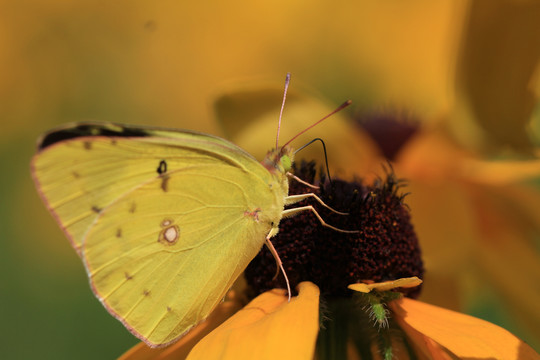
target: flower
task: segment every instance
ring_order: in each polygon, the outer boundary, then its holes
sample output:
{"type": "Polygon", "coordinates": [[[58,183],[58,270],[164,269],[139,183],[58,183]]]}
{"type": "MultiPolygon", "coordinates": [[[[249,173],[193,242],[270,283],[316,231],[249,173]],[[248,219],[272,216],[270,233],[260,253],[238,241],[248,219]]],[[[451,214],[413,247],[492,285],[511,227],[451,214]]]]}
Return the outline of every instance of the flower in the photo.
{"type": "MultiPolygon", "coordinates": [[[[225,309],[236,308],[230,304],[241,302],[241,297],[234,291],[232,297],[220,305],[215,313],[186,337],[167,349],[150,349],[142,344],[126,353],[122,359],[275,359],[333,359],[381,357],[385,359],[425,357],[430,358],[449,358],[453,356],[496,356],[509,359],[532,358],[538,355],[527,345],[508,332],[490,323],[413,300],[419,294],[423,267],[417,240],[404,202],[400,183],[389,169],[386,176],[369,186],[335,179],[330,182],[322,175],[317,193],[325,203],[339,211],[347,211],[348,215],[336,213],[317,203],[313,206],[328,222],[340,229],[361,228],[359,233],[347,233],[324,227],[312,214],[305,212],[281,222],[279,234],[272,240],[292,284],[296,285],[297,295],[288,303],[285,290],[272,289],[277,286],[284,287],[283,277],[275,278],[276,263],[265,247],[244,272],[249,289],[254,299],[233,315],[225,309]],[[463,345],[462,332],[473,326],[477,337],[463,345]]],[[[303,162],[296,171],[297,175],[312,183],[316,180],[315,164],[303,162]]],[[[291,180],[291,194],[305,192],[306,185],[291,180]]]]}
{"type": "MultiPolygon", "coordinates": [[[[321,126],[328,153],[330,172],[344,178],[354,178],[354,174],[370,179],[380,170],[380,164],[390,160],[395,173],[407,180],[407,189],[413,194],[406,199],[414,214],[412,221],[417,232],[428,272],[425,279],[431,285],[423,291],[422,297],[424,301],[458,311],[476,314],[511,328],[534,344],[540,331],[539,294],[531,284],[539,283],[540,263],[533,241],[540,232],[540,221],[538,209],[540,194],[534,182],[540,173],[540,161],[536,159],[496,160],[482,158],[481,154],[460,146],[441,128],[425,126],[413,119],[406,120],[408,136],[392,157],[385,159],[379,147],[380,139],[359,126],[353,126],[344,114],[339,114],[321,126]],[[357,153],[358,159],[351,159],[357,153]]],[[[270,131],[266,123],[271,121],[266,113],[255,115],[256,123],[233,137],[234,141],[256,153],[263,151],[252,144],[270,131]]],[[[306,128],[307,119],[317,119],[310,108],[314,100],[297,95],[286,115],[292,117],[293,129],[306,128]]],[[[379,120],[383,116],[399,125],[403,118],[402,114],[390,111],[368,115],[379,120]]],[[[306,157],[322,159],[322,150],[314,146],[306,157]]],[[[298,139],[298,143],[309,142],[308,136],[298,139]]]]}
{"type": "MultiPolygon", "coordinates": [[[[425,280],[431,285],[423,291],[422,299],[440,306],[476,315],[507,327],[540,349],[540,291],[530,284],[540,283],[540,259],[538,248],[540,229],[540,192],[537,185],[540,174],[540,150],[535,145],[534,134],[527,130],[538,128],[538,111],[533,112],[538,96],[538,48],[533,49],[527,44],[538,43],[539,3],[507,1],[500,2],[472,1],[467,3],[468,13],[450,72],[455,85],[449,95],[449,102],[432,115],[419,105],[410,110],[411,103],[402,100],[397,103],[398,112],[386,106],[383,110],[372,110],[380,104],[371,104],[347,117],[345,111],[319,127],[327,144],[330,172],[346,180],[358,175],[368,180],[380,170],[380,164],[389,160],[398,176],[408,180],[408,189],[414,194],[407,200],[414,212],[413,223],[418,234],[428,271],[425,280]],[[408,104],[404,112],[401,106],[408,104]]],[[[250,109],[251,118],[241,111],[265,99],[276,103],[266,91],[249,89],[252,95],[251,102],[237,101],[246,96],[244,91],[230,92],[218,104],[218,114],[234,142],[254,153],[262,155],[265,149],[258,145],[274,126],[277,109],[250,109]],[[239,119],[243,129],[232,128],[232,118],[239,119]],[[222,104],[235,104],[228,108],[222,104]]],[[[324,112],[322,102],[296,94],[285,110],[285,117],[292,132],[305,128],[324,112]]],[[[322,151],[313,146],[311,151],[301,157],[322,160],[322,151]]],[[[357,96],[351,89],[347,95],[357,102],[365,101],[364,92],[357,96]]],[[[324,89],[331,99],[342,93],[342,89],[324,89]]],[[[303,143],[310,140],[307,135],[297,142],[303,143]]],[[[416,95],[414,83],[407,84],[416,95]]],[[[279,100],[280,90],[272,96],[279,100]]],[[[386,102],[394,99],[387,93],[386,102]]]]}

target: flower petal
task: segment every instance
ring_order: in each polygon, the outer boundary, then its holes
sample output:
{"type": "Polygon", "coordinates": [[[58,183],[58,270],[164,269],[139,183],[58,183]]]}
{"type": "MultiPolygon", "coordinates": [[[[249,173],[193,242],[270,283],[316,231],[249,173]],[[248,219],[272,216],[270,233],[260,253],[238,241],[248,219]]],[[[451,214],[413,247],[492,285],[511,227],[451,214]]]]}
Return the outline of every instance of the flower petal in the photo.
{"type": "Polygon", "coordinates": [[[229,293],[228,295],[229,299],[219,305],[210,315],[206,320],[195,327],[177,342],[165,348],[151,348],[142,342],[132,348],[122,355],[118,360],[164,360],[168,359],[173,360],[185,359],[193,347],[204,337],[230,317],[241,308],[241,302],[229,293]]]}
{"type": "Polygon", "coordinates": [[[389,303],[395,314],[395,319],[407,334],[413,338],[418,336],[412,332],[410,328],[432,339],[450,351],[458,357],[469,357],[507,359],[538,359],[539,355],[529,346],[506,330],[498,326],[483,320],[407,298],[403,298],[389,303]]]}
{"type": "MultiPolygon", "coordinates": [[[[540,225],[538,217],[538,204],[540,204],[540,195],[537,189],[521,187],[504,187],[494,191],[490,189],[475,192],[474,197],[477,208],[477,215],[480,233],[485,242],[476,256],[476,262],[484,278],[490,278],[489,286],[494,286],[504,301],[504,312],[508,312],[512,319],[518,323],[520,327],[512,329],[533,346],[539,346],[540,322],[540,292],[538,287],[532,284],[540,284],[540,255],[537,249],[536,238],[540,232],[540,225]],[[531,208],[527,209],[526,201],[532,201],[531,208]]],[[[506,327],[511,324],[501,323],[506,327]]]]}
{"type": "Polygon", "coordinates": [[[318,317],[319,307],[319,290],[314,284],[307,282],[299,283],[299,295],[287,303],[287,297],[284,291],[278,290],[269,291],[260,295],[195,346],[189,356],[188,360],[205,359],[281,359],[285,358],[298,359],[312,359],[319,327],[318,317]]]}
{"type": "Polygon", "coordinates": [[[358,283],[349,285],[348,288],[352,290],[367,293],[374,289],[378,291],[386,291],[391,290],[395,288],[402,287],[406,288],[418,286],[422,283],[422,280],[415,276],[413,277],[403,278],[395,280],[369,284],[363,283],[358,283]]]}
{"type": "Polygon", "coordinates": [[[438,360],[449,360],[453,358],[443,347],[427,336],[417,331],[411,327],[402,325],[402,327],[406,332],[408,338],[411,345],[415,350],[416,355],[421,359],[438,360]]]}
{"type": "MultiPolygon", "coordinates": [[[[540,23],[538,19],[540,12],[540,3],[533,1],[471,1],[468,16],[468,22],[464,31],[459,64],[457,69],[458,99],[457,108],[468,107],[471,117],[480,127],[487,140],[496,145],[510,145],[520,150],[530,150],[530,141],[526,131],[526,127],[536,103],[536,97],[532,88],[536,85],[533,78],[540,58],[540,48],[535,46],[533,50],[530,45],[540,41],[540,23]]],[[[472,131],[464,126],[465,114],[455,115],[449,125],[454,125],[460,137],[467,137],[472,131]]]]}
{"type": "Polygon", "coordinates": [[[494,185],[503,185],[532,180],[540,176],[540,160],[536,159],[532,160],[514,161],[485,161],[468,158],[463,160],[462,167],[462,175],[465,180],[481,184],[494,185]]]}

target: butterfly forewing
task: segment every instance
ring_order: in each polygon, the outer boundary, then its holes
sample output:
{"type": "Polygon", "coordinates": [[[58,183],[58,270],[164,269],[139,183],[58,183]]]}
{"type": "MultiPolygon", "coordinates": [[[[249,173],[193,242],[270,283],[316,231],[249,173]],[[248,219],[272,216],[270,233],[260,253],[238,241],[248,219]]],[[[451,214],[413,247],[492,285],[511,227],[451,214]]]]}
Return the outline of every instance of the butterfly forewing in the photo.
{"type": "Polygon", "coordinates": [[[233,159],[239,164],[256,162],[251,156],[239,148],[223,139],[195,132],[134,127],[114,124],[71,124],[45,134],[38,143],[38,153],[32,161],[32,173],[38,189],[44,201],[78,252],[79,251],[83,237],[101,210],[123,194],[158,175],[158,169],[163,169],[161,163],[168,155],[177,156],[177,148],[183,144],[195,150],[193,154],[185,155],[194,161],[198,150],[203,151],[208,144],[210,151],[220,156],[221,152],[228,153],[229,159],[233,159]],[[140,147],[140,143],[148,144],[140,147]]]}

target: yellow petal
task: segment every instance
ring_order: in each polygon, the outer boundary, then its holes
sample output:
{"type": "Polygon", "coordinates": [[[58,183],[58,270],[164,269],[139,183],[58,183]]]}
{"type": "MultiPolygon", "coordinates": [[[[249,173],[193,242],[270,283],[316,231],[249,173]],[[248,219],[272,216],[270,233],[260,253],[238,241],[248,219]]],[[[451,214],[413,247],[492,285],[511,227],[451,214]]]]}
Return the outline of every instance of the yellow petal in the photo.
{"type": "Polygon", "coordinates": [[[531,180],[540,176],[540,160],[508,161],[484,161],[473,159],[464,159],[462,166],[462,176],[467,180],[481,184],[494,185],[500,185],[509,184],[531,180]]]}
{"type": "Polygon", "coordinates": [[[474,358],[519,359],[540,359],[539,355],[529,346],[505,329],[486,321],[407,298],[391,302],[390,306],[394,312],[396,320],[407,334],[418,336],[410,331],[412,329],[432,339],[460,358],[474,358]]]}
{"type": "Polygon", "coordinates": [[[151,348],[142,342],[132,348],[122,355],[118,360],[164,360],[168,359],[173,360],[178,360],[185,359],[194,346],[204,337],[230,317],[241,308],[241,303],[233,296],[231,300],[227,300],[219,305],[210,315],[206,320],[195,327],[177,342],[165,348],[151,348]]]}
{"type": "Polygon", "coordinates": [[[347,287],[350,289],[356,291],[366,293],[368,293],[373,289],[369,287],[369,284],[361,283],[355,283],[357,284],[352,284],[347,287]]]}
{"type": "Polygon", "coordinates": [[[412,219],[422,250],[425,267],[429,269],[424,279],[430,282],[430,286],[423,287],[422,298],[448,308],[458,309],[462,306],[463,298],[459,296],[462,285],[462,278],[467,278],[475,261],[474,254],[478,238],[476,219],[476,210],[470,199],[469,190],[461,181],[459,169],[463,160],[474,155],[460,148],[441,132],[436,130],[420,132],[405,145],[400,153],[394,166],[397,176],[408,179],[407,191],[413,195],[406,198],[406,202],[414,212],[412,219]]]}
{"type": "Polygon", "coordinates": [[[319,326],[318,318],[319,306],[319,290],[314,284],[307,282],[299,283],[299,295],[291,299],[289,304],[285,291],[275,290],[263,293],[197,344],[193,349],[188,358],[189,360],[210,359],[312,359],[319,326]]]}
{"type": "Polygon", "coordinates": [[[480,229],[482,237],[487,240],[485,244],[480,243],[480,249],[476,257],[476,262],[484,277],[490,279],[489,285],[494,286],[503,298],[506,305],[505,309],[521,327],[514,331],[534,346],[539,344],[540,326],[540,289],[534,284],[540,284],[540,255],[535,244],[534,234],[538,234],[540,230],[538,222],[538,204],[540,204],[540,196],[537,189],[531,189],[512,187],[504,187],[495,191],[479,191],[475,193],[475,199],[477,203],[480,229]],[[526,195],[529,201],[536,201],[535,209],[523,208],[521,202],[526,195]]]}
{"type": "Polygon", "coordinates": [[[408,339],[415,351],[417,356],[421,359],[440,360],[449,360],[453,358],[437,343],[427,336],[421,333],[407,325],[402,327],[406,332],[408,339]]]}
{"type": "Polygon", "coordinates": [[[378,291],[387,291],[395,288],[402,287],[406,288],[418,286],[422,283],[422,280],[415,276],[413,277],[403,278],[395,280],[369,284],[361,283],[352,284],[347,287],[350,289],[356,291],[367,293],[374,289],[378,291]]]}
{"type": "Polygon", "coordinates": [[[438,129],[429,129],[424,131],[419,132],[405,144],[396,158],[396,163],[394,168],[399,176],[411,179],[425,181],[431,183],[438,183],[449,179],[453,180],[460,175],[460,167],[464,159],[474,157],[473,153],[467,151],[460,147],[442,131],[438,129]]]}
{"type": "MultiPolygon", "coordinates": [[[[458,109],[462,107],[467,108],[474,122],[479,125],[487,141],[494,145],[509,145],[521,150],[529,150],[530,142],[526,128],[537,101],[533,89],[537,84],[538,78],[534,79],[540,57],[540,50],[538,46],[531,48],[530,44],[540,43],[540,3],[536,1],[510,1],[471,1],[466,27],[462,39],[460,59],[457,71],[458,95],[458,109]]],[[[454,116],[448,124],[454,125],[460,136],[466,137],[470,131],[462,126],[465,116],[454,116]]]]}
{"type": "MultiPolygon", "coordinates": [[[[258,83],[252,86],[245,86],[240,89],[236,87],[231,90],[225,90],[223,94],[218,97],[214,103],[214,108],[219,124],[223,129],[225,136],[230,139],[234,139],[238,136],[257,119],[263,117],[268,113],[274,116],[276,126],[281,103],[282,103],[284,89],[282,84],[276,82],[275,84],[266,86],[258,83]]],[[[286,109],[301,99],[298,94],[294,89],[289,89],[287,94],[286,109]]]]}

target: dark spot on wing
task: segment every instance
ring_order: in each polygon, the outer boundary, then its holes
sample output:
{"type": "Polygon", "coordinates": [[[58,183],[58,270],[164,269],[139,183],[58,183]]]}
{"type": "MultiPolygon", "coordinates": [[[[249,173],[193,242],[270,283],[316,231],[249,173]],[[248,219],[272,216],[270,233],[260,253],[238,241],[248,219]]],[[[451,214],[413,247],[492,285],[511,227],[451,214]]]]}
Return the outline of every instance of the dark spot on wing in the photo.
{"type": "Polygon", "coordinates": [[[170,312],[172,310],[171,307],[167,306],[167,311],[170,312]]]}
{"type": "Polygon", "coordinates": [[[167,192],[168,190],[168,182],[170,178],[168,175],[165,175],[162,177],[161,188],[164,192],[167,192]]]}
{"type": "Polygon", "coordinates": [[[121,238],[122,236],[122,229],[120,228],[118,228],[116,232],[116,236],[117,238],[121,238]]]}
{"type": "Polygon", "coordinates": [[[167,172],[167,162],[165,160],[161,160],[157,169],[157,173],[160,175],[161,175],[167,172]]]}
{"type": "Polygon", "coordinates": [[[150,291],[145,289],[143,292],[143,294],[146,298],[147,297],[150,295],[150,291]]]}
{"type": "Polygon", "coordinates": [[[91,150],[92,146],[92,143],[89,141],[84,141],[83,145],[86,150],[91,150]]]}
{"type": "Polygon", "coordinates": [[[125,279],[128,280],[132,280],[133,278],[133,276],[126,272],[123,274],[125,275],[125,279]]]}
{"type": "Polygon", "coordinates": [[[121,125],[109,123],[82,123],[80,124],[70,125],[67,127],[61,127],[44,134],[38,143],[38,150],[41,150],[62,141],[84,137],[104,136],[109,137],[146,137],[151,136],[150,130],[127,125],[121,125]]]}
{"type": "Polygon", "coordinates": [[[94,212],[99,214],[102,210],[102,209],[95,205],[91,207],[91,210],[94,212]]]}
{"type": "Polygon", "coordinates": [[[80,174],[77,172],[73,171],[72,174],[74,178],[80,178],[80,174]]]}
{"type": "Polygon", "coordinates": [[[130,209],[129,207],[129,212],[132,213],[134,213],[136,210],[136,204],[134,201],[131,205],[130,209]]]}

